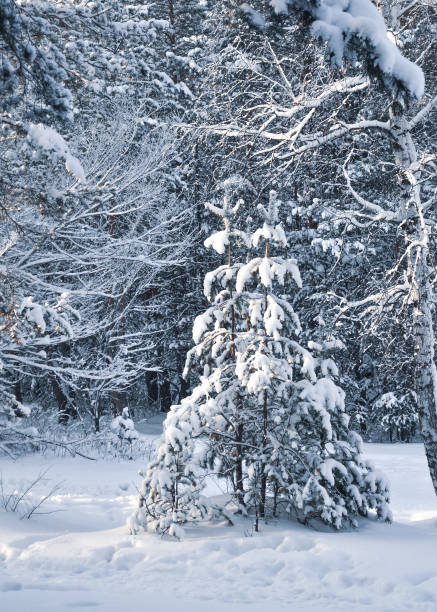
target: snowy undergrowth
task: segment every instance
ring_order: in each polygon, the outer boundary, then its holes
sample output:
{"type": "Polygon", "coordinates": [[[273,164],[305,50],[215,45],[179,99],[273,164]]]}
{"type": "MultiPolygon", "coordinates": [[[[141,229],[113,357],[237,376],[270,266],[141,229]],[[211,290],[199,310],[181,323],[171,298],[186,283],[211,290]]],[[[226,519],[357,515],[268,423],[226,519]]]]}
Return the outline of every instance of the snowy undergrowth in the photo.
{"type": "MultiPolygon", "coordinates": [[[[299,611],[345,610],[381,612],[434,611],[437,604],[437,568],[435,562],[435,544],[437,536],[437,504],[428,475],[422,445],[366,445],[366,454],[382,467],[392,482],[392,505],[395,521],[391,526],[365,520],[358,531],[343,533],[316,532],[286,521],[263,525],[261,534],[252,534],[247,521],[238,519],[234,527],[227,527],[224,523],[204,524],[188,529],[184,542],[169,541],[152,534],[129,536],[124,525],[136,502],[140,478],[135,475],[142,463],[129,461],[113,462],[42,456],[27,457],[14,462],[1,459],[1,470],[9,486],[18,486],[49,465],[48,477],[54,482],[64,481],[61,488],[48,503],[47,509],[60,510],[54,514],[34,517],[31,521],[21,521],[14,515],[0,512],[0,607],[3,612],[30,609],[34,612],[91,609],[113,612],[129,607],[145,606],[152,611],[188,610],[193,611],[208,610],[231,612],[292,609],[299,611]]],[[[206,492],[211,495],[220,492],[212,482],[206,492]]]]}
{"type": "Polygon", "coordinates": [[[29,424],[34,427],[36,433],[33,439],[33,449],[49,457],[67,457],[77,452],[94,459],[106,459],[114,461],[129,459],[130,460],[140,460],[145,463],[149,462],[155,454],[156,437],[160,430],[164,415],[160,413],[146,416],[134,426],[134,436],[120,435],[120,428],[117,422],[120,418],[113,419],[109,417],[101,418],[100,432],[94,432],[91,420],[81,419],[73,420],[66,425],[60,424],[57,413],[45,414],[39,405],[28,406],[30,414],[29,424]],[[143,431],[147,432],[144,436],[143,431]]]}

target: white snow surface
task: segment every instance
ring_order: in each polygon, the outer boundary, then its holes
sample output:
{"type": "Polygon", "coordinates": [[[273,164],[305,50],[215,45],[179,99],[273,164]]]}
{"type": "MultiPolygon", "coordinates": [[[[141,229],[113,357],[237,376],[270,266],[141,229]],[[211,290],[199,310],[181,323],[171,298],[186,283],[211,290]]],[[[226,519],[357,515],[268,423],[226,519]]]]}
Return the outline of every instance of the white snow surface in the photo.
{"type": "MultiPolygon", "coordinates": [[[[187,529],[185,541],[166,540],[154,534],[129,535],[124,524],[135,505],[140,478],[135,473],[142,466],[133,462],[90,462],[86,460],[48,456],[32,456],[14,462],[1,458],[0,467],[5,490],[20,486],[48,467],[47,482],[38,484],[35,494],[42,494],[54,483],[62,481],[61,488],[42,510],[55,511],[22,521],[17,515],[0,510],[0,611],[65,612],[77,609],[116,612],[129,609],[165,612],[176,610],[183,612],[251,612],[291,610],[298,612],[350,611],[387,612],[436,611],[437,604],[437,506],[421,445],[368,444],[364,446],[367,454],[391,479],[394,519],[392,525],[363,520],[359,530],[343,533],[317,532],[291,522],[278,521],[263,525],[260,534],[253,534],[249,522],[237,518],[234,526],[207,523],[187,529]]],[[[217,485],[211,482],[206,494],[222,493],[217,485]]],[[[156,436],[156,423],[152,423],[150,437],[156,436]]]]}

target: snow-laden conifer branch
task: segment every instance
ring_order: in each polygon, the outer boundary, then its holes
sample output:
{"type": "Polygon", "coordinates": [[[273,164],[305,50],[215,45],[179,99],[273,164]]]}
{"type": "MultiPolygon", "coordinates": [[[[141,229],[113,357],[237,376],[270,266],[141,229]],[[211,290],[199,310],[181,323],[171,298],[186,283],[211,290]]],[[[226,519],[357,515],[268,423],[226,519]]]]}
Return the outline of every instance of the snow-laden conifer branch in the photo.
{"type": "Polygon", "coordinates": [[[371,0],[317,0],[269,0],[271,4],[277,13],[287,12],[287,7],[291,6],[309,13],[314,20],[312,27],[313,34],[327,42],[328,47],[336,64],[341,65],[345,57],[353,57],[353,45],[357,45],[365,59],[372,67],[386,85],[392,89],[399,85],[409,95],[416,98],[421,98],[424,92],[424,76],[420,67],[403,56],[393,40],[389,39],[385,22],[383,17],[371,0]]]}

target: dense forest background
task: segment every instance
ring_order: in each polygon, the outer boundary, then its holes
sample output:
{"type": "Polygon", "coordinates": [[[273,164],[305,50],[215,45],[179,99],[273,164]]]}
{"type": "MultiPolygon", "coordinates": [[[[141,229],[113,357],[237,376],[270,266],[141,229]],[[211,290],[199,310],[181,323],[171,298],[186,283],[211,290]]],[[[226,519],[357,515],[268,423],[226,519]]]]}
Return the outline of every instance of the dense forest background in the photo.
{"type": "Polygon", "coordinates": [[[418,398],[423,391],[418,375],[433,358],[433,340],[423,348],[417,322],[427,312],[435,325],[436,117],[434,113],[436,10],[430,0],[381,0],[377,4],[401,53],[424,71],[425,92],[411,66],[398,73],[377,62],[371,34],[352,33],[346,57],[313,21],[309,3],[253,1],[159,0],[151,4],[121,0],[71,1],[0,0],[0,394],[0,446],[7,454],[49,438],[101,432],[127,407],[136,420],[154,412],[165,411],[188,394],[197,380],[195,372],[183,378],[186,353],[192,346],[192,321],[208,305],[203,293],[203,275],[226,260],[206,248],[203,241],[220,226],[204,205],[241,198],[240,230],[254,231],[258,204],[268,205],[271,189],[278,193],[280,221],[287,237],[289,254],[298,261],[303,284],[287,296],[302,325],[300,341],[321,357],[337,362],[336,381],[345,391],[351,425],[367,439],[408,442],[417,439],[426,416],[418,398]],[[421,192],[421,214],[412,210],[419,184],[421,192]],[[426,269],[419,266],[426,252],[426,269]],[[362,40],[372,48],[363,52],[362,40]],[[421,294],[420,277],[427,286],[421,294]]]}

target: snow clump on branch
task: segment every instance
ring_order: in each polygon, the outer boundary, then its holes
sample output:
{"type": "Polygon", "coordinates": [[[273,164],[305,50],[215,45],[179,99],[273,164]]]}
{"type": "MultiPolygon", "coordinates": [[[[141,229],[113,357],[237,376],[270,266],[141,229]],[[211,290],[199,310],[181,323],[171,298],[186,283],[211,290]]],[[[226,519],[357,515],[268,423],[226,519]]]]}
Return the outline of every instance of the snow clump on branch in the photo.
{"type": "Polygon", "coordinates": [[[348,45],[353,37],[357,37],[365,46],[364,52],[368,54],[386,85],[395,86],[401,84],[408,94],[417,98],[422,98],[424,91],[424,76],[420,67],[403,56],[399,49],[393,41],[389,39],[384,18],[370,0],[319,0],[315,2],[311,0],[270,0],[270,4],[277,14],[287,12],[287,4],[308,12],[315,20],[312,26],[313,33],[318,37],[326,41],[329,49],[333,55],[333,60],[337,65],[341,65],[344,58],[351,54],[348,45]]]}

